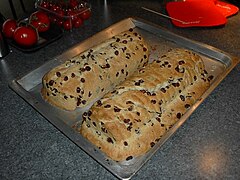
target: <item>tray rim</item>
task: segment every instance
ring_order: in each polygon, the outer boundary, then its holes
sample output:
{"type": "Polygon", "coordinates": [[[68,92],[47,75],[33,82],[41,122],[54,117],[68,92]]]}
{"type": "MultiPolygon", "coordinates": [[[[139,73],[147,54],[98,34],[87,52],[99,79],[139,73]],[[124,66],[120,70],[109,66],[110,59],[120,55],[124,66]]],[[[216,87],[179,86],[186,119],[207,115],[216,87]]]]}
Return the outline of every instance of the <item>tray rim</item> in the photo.
{"type": "MultiPolygon", "coordinates": [[[[92,156],[87,150],[82,147],[78,145],[79,138],[79,134],[76,133],[73,129],[68,126],[63,126],[64,122],[54,115],[55,114],[51,115],[50,120],[45,114],[44,108],[35,98],[31,96],[27,90],[22,87],[19,81],[27,75],[33,71],[27,73],[24,75],[9,82],[9,87],[28,103],[39,113],[49,122],[53,125],[81,149],[108,170],[114,175],[120,179],[130,179],[133,175],[137,173],[140,168],[154,155],[156,151],[160,149],[160,146],[162,146],[181,126],[190,116],[198,107],[211,93],[231,71],[235,66],[239,63],[240,59],[228,53],[207,44],[192,40],[176,34],[160,26],[140,18],[132,17],[122,20],[95,34],[91,37],[75,45],[67,50],[62,54],[56,57],[63,57],[68,55],[70,51],[74,51],[79,45],[89,40],[94,36],[96,36],[103,31],[109,30],[110,29],[117,24],[126,21],[132,21],[134,24],[138,22],[147,24],[152,27],[160,29],[167,32],[170,35],[174,35],[174,37],[177,37],[198,45],[198,46],[213,50],[214,51],[220,52],[225,55],[231,58],[232,62],[229,66],[227,66],[225,71],[214,81],[206,92],[202,95],[200,100],[195,103],[192,108],[185,113],[181,119],[184,119],[178,121],[165,135],[157,144],[161,144],[159,147],[155,146],[151,149],[152,153],[147,157],[143,164],[142,164],[131,173],[124,176],[113,170],[109,168],[107,164],[103,163],[92,156]],[[55,121],[51,120],[55,118],[55,121]]],[[[53,60],[55,60],[58,58],[53,58],[39,67],[33,70],[41,68],[44,64],[48,63],[53,60]]],[[[86,141],[88,144],[87,140],[80,135],[82,141],[86,141]]]]}

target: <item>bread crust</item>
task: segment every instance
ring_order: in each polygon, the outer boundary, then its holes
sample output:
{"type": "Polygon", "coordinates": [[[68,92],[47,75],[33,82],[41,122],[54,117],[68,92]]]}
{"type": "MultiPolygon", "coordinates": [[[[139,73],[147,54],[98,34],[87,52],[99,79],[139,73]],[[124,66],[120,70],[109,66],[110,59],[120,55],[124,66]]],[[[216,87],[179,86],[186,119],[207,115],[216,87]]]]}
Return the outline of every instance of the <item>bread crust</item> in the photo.
{"type": "Polygon", "coordinates": [[[41,92],[44,99],[51,104],[65,110],[74,110],[78,107],[85,107],[92,103],[114,88],[118,84],[134,73],[139,68],[145,66],[148,62],[149,51],[147,46],[142,37],[131,29],[128,31],[124,32],[109,39],[98,45],[93,47],[82,53],[74,57],[62,64],[54,68],[44,75],[42,82],[43,86],[41,92]]]}
{"type": "Polygon", "coordinates": [[[207,74],[202,60],[199,55],[185,49],[175,49],[170,51],[157,60],[136,72],[130,77],[115,88],[114,91],[110,92],[92,106],[89,111],[84,113],[83,120],[80,130],[81,134],[105,153],[111,160],[122,161],[145,154],[182,116],[201,96],[209,86],[209,82],[207,79],[207,74]]]}

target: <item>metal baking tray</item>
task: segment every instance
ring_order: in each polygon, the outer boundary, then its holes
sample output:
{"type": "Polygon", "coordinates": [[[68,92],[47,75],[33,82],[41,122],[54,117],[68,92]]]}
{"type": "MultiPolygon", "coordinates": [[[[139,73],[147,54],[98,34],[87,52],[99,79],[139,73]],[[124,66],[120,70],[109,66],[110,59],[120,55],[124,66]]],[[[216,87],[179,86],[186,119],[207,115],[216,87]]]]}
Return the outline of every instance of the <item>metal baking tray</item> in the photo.
{"type": "Polygon", "coordinates": [[[58,56],[24,76],[18,79],[13,80],[9,85],[12,89],[31,105],[51,123],[55,126],[83,150],[118,178],[123,179],[130,179],[150,158],[163,144],[169,137],[173,135],[176,131],[202,102],[217,86],[234,67],[239,61],[239,59],[211,46],[188,39],[175,34],[159,26],[138,18],[127,18],[117,23],[98,33],[68,50],[64,53],[58,56]],[[40,94],[41,85],[42,78],[45,73],[54,67],[62,63],[66,60],[101,42],[131,28],[132,28],[143,36],[148,44],[150,45],[150,61],[160,56],[165,53],[170,49],[179,47],[189,49],[200,55],[203,59],[204,63],[209,74],[213,76],[213,79],[209,88],[202,96],[182,117],[161,139],[153,148],[144,155],[133,159],[129,161],[117,162],[107,158],[102,152],[83,137],[72,127],[82,120],[82,113],[89,108],[79,108],[72,112],[61,110],[50,105],[43,100],[40,94]]]}

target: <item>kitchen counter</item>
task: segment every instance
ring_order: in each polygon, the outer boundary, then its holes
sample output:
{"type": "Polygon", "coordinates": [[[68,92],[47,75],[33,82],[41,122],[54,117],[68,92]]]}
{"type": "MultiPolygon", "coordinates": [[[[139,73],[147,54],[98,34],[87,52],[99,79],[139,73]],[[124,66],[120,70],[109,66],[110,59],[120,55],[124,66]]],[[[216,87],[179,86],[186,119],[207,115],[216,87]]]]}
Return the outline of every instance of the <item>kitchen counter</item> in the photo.
{"type": "MultiPolygon", "coordinates": [[[[96,179],[117,179],[113,175],[89,156],[65,136],[19,96],[8,87],[8,82],[27,73],[36,68],[80,42],[118,21],[131,16],[142,18],[157,24],[179,35],[211,45],[235,56],[240,57],[240,14],[230,17],[225,27],[203,28],[177,28],[171,24],[170,20],[143,10],[141,5],[164,13],[164,8],[160,1],[136,0],[120,0],[116,1],[98,0],[91,1],[93,12],[92,16],[81,29],[76,29],[71,32],[65,32],[62,38],[33,53],[24,53],[12,47],[11,53],[1,60],[0,67],[0,136],[0,179],[96,179]]],[[[238,179],[240,175],[240,67],[239,63],[202,104],[198,108],[183,125],[154,155],[131,179],[238,179]]]]}

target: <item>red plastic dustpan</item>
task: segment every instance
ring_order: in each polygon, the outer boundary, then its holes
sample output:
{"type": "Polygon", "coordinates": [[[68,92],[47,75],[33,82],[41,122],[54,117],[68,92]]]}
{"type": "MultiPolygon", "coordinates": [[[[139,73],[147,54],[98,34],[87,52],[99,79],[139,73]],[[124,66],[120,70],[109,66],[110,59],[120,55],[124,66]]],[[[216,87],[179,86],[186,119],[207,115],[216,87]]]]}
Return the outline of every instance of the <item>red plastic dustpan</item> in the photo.
{"type": "Polygon", "coordinates": [[[215,1],[215,4],[219,11],[226,17],[232,16],[232,15],[236,14],[239,10],[240,9],[236,6],[222,1],[217,1],[219,0],[215,1]]]}
{"type": "Polygon", "coordinates": [[[215,5],[215,1],[211,0],[187,0],[189,1],[174,2],[170,2],[166,4],[166,8],[169,15],[172,19],[172,23],[177,26],[182,27],[205,27],[216,26],[225,25],[227,21],[226,17],[221,13],[220,14],[219,8],[215,5]]]}

